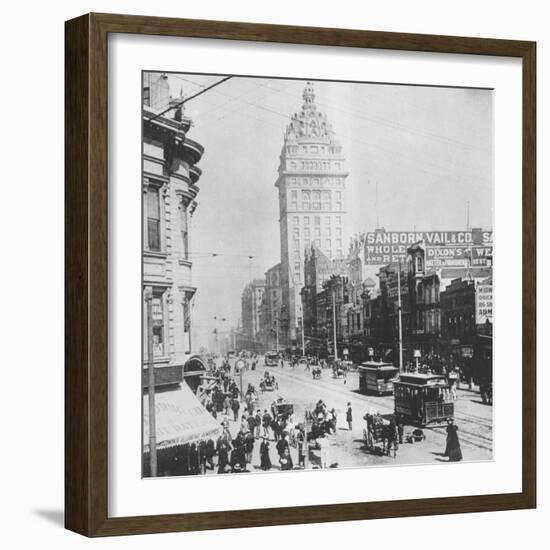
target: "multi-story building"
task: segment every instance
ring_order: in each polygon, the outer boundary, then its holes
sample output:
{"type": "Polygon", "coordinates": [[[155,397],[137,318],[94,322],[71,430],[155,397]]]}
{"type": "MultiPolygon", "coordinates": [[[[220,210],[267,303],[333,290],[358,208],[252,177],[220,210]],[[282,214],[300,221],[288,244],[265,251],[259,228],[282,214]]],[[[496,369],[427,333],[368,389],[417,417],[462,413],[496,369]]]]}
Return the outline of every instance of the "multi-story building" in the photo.
{"type": "Polygon", "coordinates": [[[441,334],[443,338],[453,346],[466,346],[471,347],[473,344],[473,338],[476,331],[475,314],[475,282],[472,280],[466,280],[458,278],[451,282],[440,295],[441,305],[441,334]]]}
{"type": "Polygon", "coordinates": [[[319,313],[319,302],[318,295],[324,292],[324,283],[330,279],[333,275],[344,274],[345,263],[343,258],[331,259],[314,243],[306,247],[304,258],[304,284],[301,291],[301,298],[303,315],[304,331],[306,338],[315,341],[320,338],[325,339],[324,326],[324,312],[319,313]]]}
{"type": "Polygon", "coordinates": [[[282,300],[281,293],[281,265],[277,264],[265,272],[265,291],[261,309],[261,331],[263,339],[265,343],[265,350],[274,349],[278,346],[279,340],[278,332],[279,330],[279,321],[281,313],[282,300]]]}
{"type": "Polygon", "coordinates": [[[266,283],[264,279],[256,279],[246,285],[242,293],[241,302],[242,334],[245,343],[244,347],[249,350],[262,351],[264,345],[262,339],[262,326],[261,322],[262,314],[262,305],[264,298],[266,283]]]}
{"type": "MultiPolygon", "coordinates": [[[[411,315],[409,284],[408,272],[406,265],[400,264],[390,264],[379,269],[380,290],[381,302],[380,308],[382,319],[381,327],[383,336],[381,345],[397,350],[399,335],[399,300],[401,303],[401,332],[403,337],[410,333],[411,315]]],[[[404,356],[410,351],[404,343],[404,356]]],[[[397,354],[394,352],[394,361],[397,361],[397,354]]]]}
{"type": "Polygon", "coordinates": [[[303,92],[303,102],[301,111],[293,115],[285,133],[276,185],[279,193],[281,261],[282,315],[281,323],[284,328],[283,337],[287,346],[296,344],[296,331],[300,316],[300,292],[304,282],[304,249],[313,243],[330,258],[340,258],[344,256],[347,236],[346,214],[346,181],[347,175],[342,147],[325,115],[316,109],[314,85],[308,82],[303,92]]]}
{"type": "Polygon", "coordinates": [[[203,146],[188,137],[192,121],[185,117],[182,108],[177,106],[177,101],[171,99],[167,77],[159,73],[145,73],[143,81],[143,288],[144,292],[143,315],[143,375],[144,385],[148,384],[147,368],[151,350],[155,371],[156,385],[180,383],[184,374],[184,366],[191,355],[192,333],[191,307],[196,288],[191,280],[192,262],[189,254],[192,216],[197,205],[196,198],[199,191],[197,183],[202,171],[196,166],[204,152],[203,146]],[[169,104],[176,107],[164,115],[158,116],[169,104]],[[149,323],[148,311],[152,312],[149,323]],[[149,351],[149,341],[153,342],[149,351]]]}
{"type": "Polygon", "coordinates": [[[440,351],[440,278],[435,269],[426,267],[425,254],[425,248],[422,243],[418,243],[408,248],[408,266],[410,317],[410,333],[406,335],[410,347],[420,351],[422,357],[438,355],[440,351]]]}

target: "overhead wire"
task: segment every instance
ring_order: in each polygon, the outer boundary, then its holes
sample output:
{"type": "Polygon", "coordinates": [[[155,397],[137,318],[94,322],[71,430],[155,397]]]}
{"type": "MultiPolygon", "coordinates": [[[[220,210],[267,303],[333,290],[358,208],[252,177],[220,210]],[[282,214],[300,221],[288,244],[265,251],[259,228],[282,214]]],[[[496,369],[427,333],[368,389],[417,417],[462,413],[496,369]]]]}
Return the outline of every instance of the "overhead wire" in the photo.
{"type": "MultiPolygon", "coordinates": [[[[451,167],[445,166],[425,160],[419,162],[418,158],[412,157],[404,153],[400,150],[390,149],[373,142],[362,140],[346,132],[339,132],[340,136],[345,136],[350,141],[376,149],[391,156],[393,162],[396,156],[407,161],[417,168],[424,172],[437,176],[445,175],[456,180],[458,178],[451,167]],[[426,170],[427,165],[441,172],[438,174],[432,171],[426,170]]],[[[274,114],[287,120],[291,120],[292,116],[253,102],[242,100],[245,104],[270,113],[274,114]]],[[[487,179],[475,174],[461,174],[460,181],[465,178],[474,179],[485,182],[487,179]]],[[[213,90],[216,92],[227,97],[234,97],[218,90],[213,90]]],[[[278,92],[287,93],[281,90],[272,90],[278,92]]],[[[355,114],[350,111],[349,114],[355,114]]],[[[319,100],[319,104],[323,103],[319,100]]],[[[360,116],[357,118],[365,118],[360,116]]],[[[249,116],[248,114],[243,116],[249,116]]],[[[264,118],[263,122],[266,122],[264,118]]]]}

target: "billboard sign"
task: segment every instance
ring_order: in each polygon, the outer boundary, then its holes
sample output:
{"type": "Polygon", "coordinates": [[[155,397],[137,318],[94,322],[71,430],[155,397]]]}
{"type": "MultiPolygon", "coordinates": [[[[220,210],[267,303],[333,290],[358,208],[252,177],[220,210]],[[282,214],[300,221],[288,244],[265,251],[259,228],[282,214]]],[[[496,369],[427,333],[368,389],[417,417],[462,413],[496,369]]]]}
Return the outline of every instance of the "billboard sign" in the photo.
{"type": "Polygon", "coordinates": [[[472,248],[471,267],[488,267],[492,265],[492,261],[493,251],[492,246],[476,246],[472,248]]]}
{"type": "Polygon", "coordinates": [[[482,283],[484,284],[478,284],[476,288],[476,324],[484,324],[488,321],[492,323],[493,321],[493,289],[492,284],[482,283]]]}
{"type": "Polygon", "coordinates": [[[492,247],[493,235],[492,231],[483,231],[478,228],[471,231],[442,231],[414,232],[398,231],[378,231],[366,233],[365,238],[365,265],[382,265],[392,263],[406,262],[407,256],[407,249],[413,244],[422,243],[426,250],[426,261],[428,267],[467,267],[469,259],[469,251],[472,250],[472,265],[479,267],[490,265],[490,259],[492,255],[492,247]],[[427,255],[430,248],[432,250],[431,255],[427,255]]]}
{"type": "Polygon", "coordinates": [[[470,250],[468,247],[460,246],[426,246],[425,251],[425,261],[426,267],[432,267],[436,268],[441,267],[467,267],[469,262],[470,250]]]}

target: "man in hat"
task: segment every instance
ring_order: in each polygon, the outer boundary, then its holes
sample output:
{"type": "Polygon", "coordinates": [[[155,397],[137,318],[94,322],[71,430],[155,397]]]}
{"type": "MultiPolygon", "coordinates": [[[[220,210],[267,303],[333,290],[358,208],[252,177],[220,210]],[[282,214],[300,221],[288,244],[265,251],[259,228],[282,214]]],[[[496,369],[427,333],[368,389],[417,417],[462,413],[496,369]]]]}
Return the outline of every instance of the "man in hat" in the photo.
{"type": "Polygon", "coordinates": [[[351,402],[348,402],[347,405],[346,415],[346,419],[348,426],[348,430],[352,432],[352,421],[353,419],[351,402]]]}

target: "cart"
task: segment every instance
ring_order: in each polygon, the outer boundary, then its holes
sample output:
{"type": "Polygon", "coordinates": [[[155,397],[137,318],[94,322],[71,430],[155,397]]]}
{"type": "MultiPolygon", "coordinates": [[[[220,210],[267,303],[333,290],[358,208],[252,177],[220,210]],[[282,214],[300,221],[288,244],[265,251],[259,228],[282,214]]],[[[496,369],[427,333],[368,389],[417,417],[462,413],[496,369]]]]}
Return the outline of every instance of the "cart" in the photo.
{"type": "Polygon", "coordinates": [[[366,448],[370,453],[384,454],[385,450],[385,442],[388,436],[389,422],[385,419],[378,415],[367,414],[363,417],[366,422],[366,426],[363,430],[363,440],[366,448]]]}

